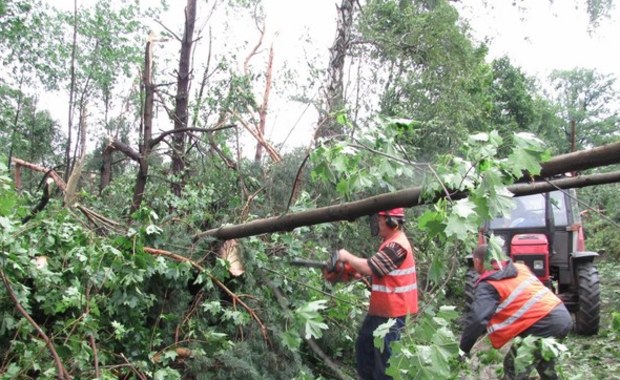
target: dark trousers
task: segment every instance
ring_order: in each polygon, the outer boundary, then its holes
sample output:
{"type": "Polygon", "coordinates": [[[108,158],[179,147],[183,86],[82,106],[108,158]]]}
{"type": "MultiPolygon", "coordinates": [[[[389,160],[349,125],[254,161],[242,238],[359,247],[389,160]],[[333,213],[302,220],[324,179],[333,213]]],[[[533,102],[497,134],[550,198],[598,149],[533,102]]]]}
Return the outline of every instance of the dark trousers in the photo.
{"type": "Polygon", "coordinates": [[[396,323],[392,326],[384,338],[384,346],[383,350],[375,348],[373,333],[378,326],[388,321],[389,318],[370,316],[367,315],[364,320],[356,342],[356,359],[358,375],[364,380],[388,380],[393,378],[384,374],[391,354],[390,343],[400,339],[401,331],[405,324],[405,317],[396,318],[396,323]]]}
{"type": "MultiPolygon", "coordinates": [[[[559,378],[555,370],[555,360],[545,360],[542,356],[540,343],[537,341],[534,353],[534,361],[522,372],[516,373],[514,362],[517,354],[517,347],[513,344],[509,352],[504,359],[504,378],[508,380],[516,380],[529,379],[528,375],[535,367],[542,380],[555,380],[559,378]]],[[[555,308],[544,318],[539,321],[520,335],[524,337],[531,335],[542,337],[554,337],[560,340],[567,336],[572,327],[572,319],[569,313],[562,303],[555,308]]]]}

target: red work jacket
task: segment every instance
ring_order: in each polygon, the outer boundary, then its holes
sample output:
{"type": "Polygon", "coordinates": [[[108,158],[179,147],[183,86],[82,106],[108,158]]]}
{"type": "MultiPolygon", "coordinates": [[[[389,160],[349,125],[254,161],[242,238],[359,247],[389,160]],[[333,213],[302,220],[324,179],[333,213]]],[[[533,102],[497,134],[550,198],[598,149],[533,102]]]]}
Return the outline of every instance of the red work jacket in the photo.
{"type": "Polygon", "coordinates": [[[518,273],[516,277],[506,278],[499,280],[487,280],[498,292],[500,299],[500,303],[495,313],[487,325],[487,331],[493,347],[499,348],[547,315],[562,301],[539,281],[537,277],[533,275],[527,266],[514,263],[518,273]]]}
{"type": "Polygon", "coordinates": [[[381,277],[372,274],[372,287],[370,299],[369,315],[393,318],[417,313],[418,309],[417,282],[416,275],[415,262],[411,245],[403,231],[399,231],[382,242],[379,251],[389,243],[395,242],[404,248],[408,252],[400,267],[381,277]]]}

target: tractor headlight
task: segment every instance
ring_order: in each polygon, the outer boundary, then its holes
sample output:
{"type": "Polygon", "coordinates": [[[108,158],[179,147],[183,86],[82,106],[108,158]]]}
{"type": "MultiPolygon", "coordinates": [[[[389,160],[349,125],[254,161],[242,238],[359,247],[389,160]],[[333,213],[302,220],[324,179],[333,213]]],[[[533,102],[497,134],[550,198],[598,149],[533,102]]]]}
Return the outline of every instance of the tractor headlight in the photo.
{"type": "Polygon", "coordinates": [[[536,270],[543,270],[544,268],[544,261],[542,260],[534,260],[533,263],[533,269],[536,270]]]}

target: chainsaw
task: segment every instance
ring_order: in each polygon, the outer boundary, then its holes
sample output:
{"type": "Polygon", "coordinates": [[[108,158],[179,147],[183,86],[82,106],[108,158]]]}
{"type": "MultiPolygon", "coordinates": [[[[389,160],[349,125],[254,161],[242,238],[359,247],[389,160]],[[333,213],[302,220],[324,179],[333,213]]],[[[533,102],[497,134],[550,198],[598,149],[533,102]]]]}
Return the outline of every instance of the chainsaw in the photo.
{"type": "Polygon", "coordinates": [[[338,251],[334,249],[327,261],[318,261],[302,259],[291,259],[290,264],[294,266],[311,267],[322,269],[325,277],[328,281],[333,283],[342,281],[344,282],[349,281],[355,278],[359,278],[357,271],[349,264],[342,261],[338,260],[338,251]]]}

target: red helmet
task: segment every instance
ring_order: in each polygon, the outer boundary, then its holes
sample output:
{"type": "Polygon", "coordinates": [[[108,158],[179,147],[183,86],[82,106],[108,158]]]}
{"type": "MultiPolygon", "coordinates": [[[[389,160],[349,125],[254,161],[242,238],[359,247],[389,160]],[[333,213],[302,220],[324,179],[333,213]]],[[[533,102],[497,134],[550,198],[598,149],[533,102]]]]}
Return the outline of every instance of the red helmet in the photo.
{"type": "Polygon", "coordinates": [[[378,212],[379,215],[386,216],[403,217],[405,216],[404,209],[405,208],[394,208],[396,209],[387,210],[378,212]]]}

